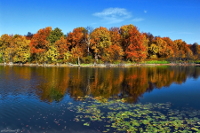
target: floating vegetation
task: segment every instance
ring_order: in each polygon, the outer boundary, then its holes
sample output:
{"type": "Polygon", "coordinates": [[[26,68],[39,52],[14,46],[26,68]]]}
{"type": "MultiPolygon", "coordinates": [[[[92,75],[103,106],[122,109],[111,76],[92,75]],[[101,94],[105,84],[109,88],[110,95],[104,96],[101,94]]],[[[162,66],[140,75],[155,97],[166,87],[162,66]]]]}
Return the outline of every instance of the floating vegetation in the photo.
{"type": "Polygon", "coordinates": [[[146,104],[128,104],[124,103],[124,99],[118,100],[97,100],[90,97],[85,97],[85,102],[78,105],[71,105],[70,109],[77,113],[73,121],[79,122],[83,122],[83,125],[90,126],[94,122],[101,122],[104,126],[104,132],[109,132],[110,130],[118,132],[168,132],[188,132],[200,132],[200,110],[193,110],[187,109],[189,110],[183,109],[185,110],[170,109],[172,104],[168,103],[158,103],[154,104],[150,103],[146,104]]]}

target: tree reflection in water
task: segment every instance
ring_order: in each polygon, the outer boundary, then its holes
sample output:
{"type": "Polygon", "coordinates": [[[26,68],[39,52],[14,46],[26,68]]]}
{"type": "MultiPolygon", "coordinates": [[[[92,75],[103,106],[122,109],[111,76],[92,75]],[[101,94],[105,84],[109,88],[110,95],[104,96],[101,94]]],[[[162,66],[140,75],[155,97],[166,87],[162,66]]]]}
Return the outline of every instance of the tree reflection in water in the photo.
{"type": "MultiPolygon", "coordinates": [[[[23,79],[29,80],[35,78],[37,78],[34,83],[36,87],[32,87],[32,88],[42,101],[51,102],[55,101],[60,102],[66,94],[75,100],[81,100],[82,97],[89,95],[95,98],[114,98],[112,99],[125,98],[129,103],[138,102],[139,98],[146,92],[150,92],[154,89],[160,89],[163,87],[169,87],[172,83],[180,84],[184,83],[188,77],[198,78],[200,75],[200,67],[173,66],[160,66],[156,67],[154,66],[148,67],[142,67],[120,68],[80,68],[58,67],[46,67],[48,68],[40,67],[8,67],[4,68],[6,75],[14,71],[19,77],[23,79]],[[13,71],[10,71],[11,68],[13,71]]],[[[7,75],[5,78],[9,78],[7,75]]]]}

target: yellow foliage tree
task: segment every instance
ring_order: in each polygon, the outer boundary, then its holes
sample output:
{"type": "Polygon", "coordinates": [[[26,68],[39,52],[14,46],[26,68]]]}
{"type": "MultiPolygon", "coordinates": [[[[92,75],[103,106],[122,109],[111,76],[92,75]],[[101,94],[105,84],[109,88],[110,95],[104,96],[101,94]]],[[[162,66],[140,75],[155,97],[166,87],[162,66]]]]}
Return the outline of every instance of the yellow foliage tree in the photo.
{"type": "Polygon", "coordinates": [[[19,37],[14,38],[14,42],[15,46],[16,46],[14,51],[15,53],[13,58],[13,62],[19,62],[24,63],[28,61],[30,57],[30,48],[29,43],[30,45],[30,40],[27,40],[26,37],[22,36],[17,36],[19,37]]]}

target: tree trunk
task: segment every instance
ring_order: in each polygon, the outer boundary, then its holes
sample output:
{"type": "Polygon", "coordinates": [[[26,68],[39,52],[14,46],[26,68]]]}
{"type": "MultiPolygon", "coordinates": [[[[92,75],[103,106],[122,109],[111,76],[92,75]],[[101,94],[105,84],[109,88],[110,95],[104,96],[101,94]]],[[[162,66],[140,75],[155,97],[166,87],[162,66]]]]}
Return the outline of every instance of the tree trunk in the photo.
{"type": "Polygon", "coordinates": [[[78,66],[80,66],[80,58],[78,56],[78,66]]]}
{"type": "Polygon", "coordinates": [[[90,49],[89,51],[90,43],[90,38],[87,38],[87,49],[88,55],[89,57],[90,49]]]}
{"type": "Polygon", "coordinates": [[[89,48],[89,44],[87,49],[88,53],[88,57],[89,55],[89,51],[90,53],[89,48]]]}
{"type": "Polygon", "coordinates": [[[95,65],[98,61],[98,56],[96,52],[95,55],[95,65]]]}

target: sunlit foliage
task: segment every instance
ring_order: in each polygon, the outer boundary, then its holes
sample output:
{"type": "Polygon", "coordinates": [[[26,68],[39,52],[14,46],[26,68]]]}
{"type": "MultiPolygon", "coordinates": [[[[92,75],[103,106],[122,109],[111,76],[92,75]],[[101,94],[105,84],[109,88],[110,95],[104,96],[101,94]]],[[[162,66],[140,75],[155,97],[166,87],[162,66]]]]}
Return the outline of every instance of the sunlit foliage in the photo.
{"type": "Polygon", "coordinates": [[[200,46],[196,43],[192,44],[188,44],[184,41],[180,39],[172,40],[168,37],[164,37],[154,36],[150,33],[141,33],[136,26],[131,24],[129,25],[124,25],[120,27],[113,27],[109,29],[102,27],[95,28],[94,30],[90,27],[85,28],[81,27],[74,28],[73,31],[65,35],[64,34],[61,29],[58,28],[52,29],[52,27],[48,27],[38,30],[38,32],[34,34],[30,32],[26,35],[10,35],[4,34],[0,36],[0,62],[9,63],[9,62],[18,63],[55,63],[76,63],[80,65],[81,62],[94,63],[110,63],[127,61],[134,62],[141,62],[145,60],[159,60],[159,59],[171,61],[171,62],[178,61],[185,62],[193,60],[200,60],[200,46]]]}

